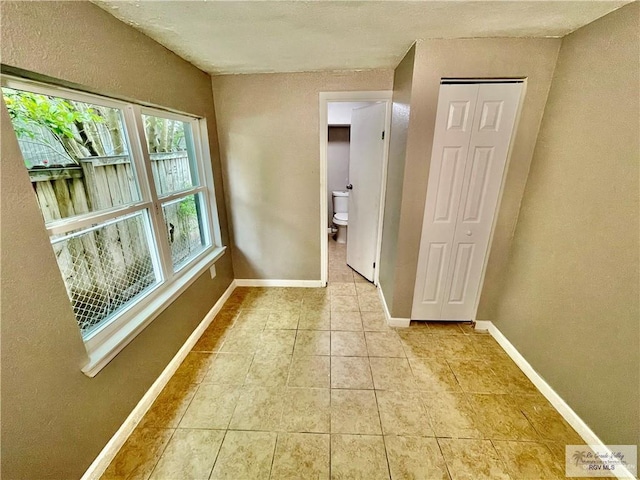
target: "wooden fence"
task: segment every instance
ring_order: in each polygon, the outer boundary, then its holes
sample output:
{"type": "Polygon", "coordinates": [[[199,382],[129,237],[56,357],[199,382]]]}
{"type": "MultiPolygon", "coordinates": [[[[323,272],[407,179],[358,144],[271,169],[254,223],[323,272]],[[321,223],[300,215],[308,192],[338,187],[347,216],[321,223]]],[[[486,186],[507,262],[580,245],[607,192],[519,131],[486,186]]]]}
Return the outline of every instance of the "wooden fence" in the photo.
{"type": "MultiPolygon", "coordinates": [[[[86,332],[135,295],[156,281],[146,234],[146,221],[141,214],[120,222],[96,228],[88,232],[52,243],[80,328],[86,332]]],[[[44,218],[46,222],[131,203],[140,198],[129,156],[82,158],[79,166],[55,168],[38,168],[30,170],[29,174],[44,218]]],[[[189,199],[164,207],[164,212],[174,263],[188,257],[194,249],[201,248],[195,210],[181,207],[181,203],[196,203],[189,199]]],[[[159,195],[181,190],[192,185],[188,158],[185,152],[151,155],[151,165],[159,195]]]]}

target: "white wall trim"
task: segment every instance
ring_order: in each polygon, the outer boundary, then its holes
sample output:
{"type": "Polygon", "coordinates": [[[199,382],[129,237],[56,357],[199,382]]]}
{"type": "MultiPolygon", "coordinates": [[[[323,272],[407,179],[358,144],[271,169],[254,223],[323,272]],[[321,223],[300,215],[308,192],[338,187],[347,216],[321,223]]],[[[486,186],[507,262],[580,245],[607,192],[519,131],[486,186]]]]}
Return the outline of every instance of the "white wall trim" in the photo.
{"type": "Polygon", "coordinates": [[[234,284],[238,287],[290,287],[313,288],[318,288],[326,286],[321,280],[290,280],[268,279],[236,279],[234,284]]]}
{"type": "MultiPolygon", "coordinates": [[[[475,321],[475,330],[488,331],[491,335],[505,351],[521,370],[531,381],[543,395],[580,436],[588,445],[596,445],[605,447],[605,445],[583,420],[578,415],[562,398],[534,369],[522,355],[500,331],[491,321],[475,321]]],[[[616,467],[614,473],[617,478],[636,478],[625,467],[616,467]]]]}
{"type": "Polygon", "coordinates": [[[396,327],[405,328],[410,326],[410,318],[403,318],[391,317],[390,312],[387,305],[382,288],[378,284],[377,288],[379,296],[383,306],[387,323],[391,327],[396,327]]]}
{"type": "Polygon", "coordinates": [[[127,439],[141,420],[185,358],[221,309],[236,287],[236,282],[232,281],[230,285],[206,315],[149,389],[141,399],[123,423],[86,471],[80,480],[96,480],[100,478],[127,439]]]}

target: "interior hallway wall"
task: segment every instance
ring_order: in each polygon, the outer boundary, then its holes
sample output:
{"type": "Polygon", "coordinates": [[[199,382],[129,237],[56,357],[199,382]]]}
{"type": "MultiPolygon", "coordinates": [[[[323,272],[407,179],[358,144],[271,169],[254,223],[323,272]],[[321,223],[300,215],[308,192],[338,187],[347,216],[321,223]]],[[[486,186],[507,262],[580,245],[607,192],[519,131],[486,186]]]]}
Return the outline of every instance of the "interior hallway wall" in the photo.
{"type": "Polygon", "coordinates": [[[413,298],[426,195],[440,81],[444,78],[526,78],[526,90],[518,126],[513,142],[512,151],[486,272],[484,287],[481,294],[478,319],[491,319],[495,311],[495,303],[499,293],[510,244],[516,224],[520,204],[560,45],[560,39],[488,38],[484,39],[450,39],[421,41],[416,44],[410,97],[411,107],[404,161],[399,146],[397,154],[390,155],[390,172],[394,172],[388,183],[394,193],[385,208],[385,223],[392,217],[393,225],[384,229],[388,232],[383,237],[383,253],[387,259],[395,255],[393,272],[387,272],[381,277],[384,295],[393,317],[410,318],[413,298]],[[402,174],[401,188],[397,177],[402,174]]]}
{"type": "Polygon", "coordinates": [[[393,70],[376,71],[296,73],[214,76],[212,81],[216,108],[221,155],[229,213],[234,272],[239,279],[319,280],[321,276],[320,253],[320,202],[326,200],[320,196],[319,91],[335,91],[392,90],[393,70]]]}
{"type": "Polygon", "coordinates": [[[345,191],[349,176],[350,139],[350,127],[346,126],[335,127],[329,126],[328,131],[327,162],[327,179],[328,227],[331,227],[334,213],[332,199],[332,191],[345,191]]]}
{"type": "MultiPolygon", "coordinates": [[[[2,418],[1,445],[2,479],[79,479],[185,341],[234,278],[228,253],[216,263],[217,276],[213,281],[207,271],[198,279],[94,378],[88,378],[80,371],[88,359],[6,109],[2,106],[1,180],[1,314],[2,418]]],[[[3,65],[28,70],[32,75],[50,77],[69,85],[115,97],[149,103],[201,116],[207,118],[223,241],[228,241],[210,76],[89,2],[4,2],[0,4],[1,22],[1,53],[3,65]]]]}
{"type": "Polygon", "coordinates": [[[635,3],[624,7],[564,37],[531,169],[494,322],[530,363],[606,444],[640,444],[640,384],[639,225],[640,131],[640,49],[638,39],[640,28],[640,3],[635,3]]]}

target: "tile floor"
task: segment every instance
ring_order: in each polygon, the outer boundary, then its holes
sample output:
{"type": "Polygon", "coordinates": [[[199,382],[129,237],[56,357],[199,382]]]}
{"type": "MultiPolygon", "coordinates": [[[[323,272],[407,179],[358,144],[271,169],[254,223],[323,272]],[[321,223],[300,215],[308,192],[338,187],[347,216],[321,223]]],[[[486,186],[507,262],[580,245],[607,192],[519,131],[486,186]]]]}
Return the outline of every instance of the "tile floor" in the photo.
{"type": "Polygon", "coordinates": [[[325,289],[271,288],[237,288],[107,469],[102,479],[367,479],[564,479],[564,445],[584,443],[544,398],[489,335],[474,332],[470,324],[413,324],[407,329],[388,329],[376,289],[345,265],[346,248],[330,240],[329,286],[325,289]]]}

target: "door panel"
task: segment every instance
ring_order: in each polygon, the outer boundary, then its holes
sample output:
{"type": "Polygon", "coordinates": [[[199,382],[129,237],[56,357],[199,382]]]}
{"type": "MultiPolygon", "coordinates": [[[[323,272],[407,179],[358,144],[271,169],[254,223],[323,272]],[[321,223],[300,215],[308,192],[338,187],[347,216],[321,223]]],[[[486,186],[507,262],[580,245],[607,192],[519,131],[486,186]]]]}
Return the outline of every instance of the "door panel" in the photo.
{"type": "Polygon", "coordinates": [[[378,231],[384,147],[384,140],[382,136],[385,127],[386,103],[378,103],[370,106],[354,109],[352,115],[350,142],[349,183],[354,187],[350,190],[349,203],[349,212],[347,230],[347,264],[370,281],[373,281],[378,231]]]}
{"type": "Polygon", "coordinates": [[[420,249],[412,315],[412,319],[437,320],[470,320],[474,318],[486,255],[520,96],[522,84],[469,84],[465,85],[442,85],[440,90],[420,249]],[[431,247],[436,244],[441,245],[442,251],[451,253],[443,261],[444,274],[437,276],[434,268],[429,267],[431,247]],[[455,169],[450,154],[448,158],[444,152],[455,149],[457,153],[455,169]],[[435,301],[425,301],[424,292],[434,292],[435,301]],[[458,137],[451,135],[455,131],[458,137]]]}

